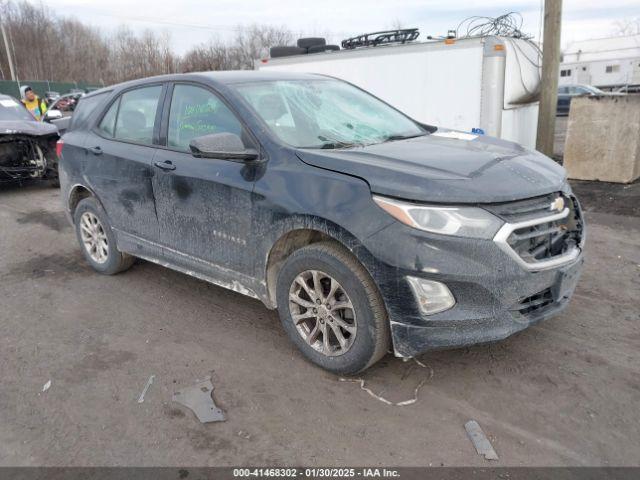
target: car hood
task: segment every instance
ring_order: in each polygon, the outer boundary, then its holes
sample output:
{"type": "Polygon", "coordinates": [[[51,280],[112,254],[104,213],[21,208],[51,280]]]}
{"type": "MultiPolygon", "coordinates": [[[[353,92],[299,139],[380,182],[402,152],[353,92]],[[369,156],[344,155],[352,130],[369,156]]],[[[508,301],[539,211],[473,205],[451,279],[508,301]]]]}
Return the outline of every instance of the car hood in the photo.
{"type": "Polygon", "coordinates": [[[439,130],[434,133],[415,138],[347,149],[318,150],[314,149],[299,149],[296,154],[306,164],[358,177],[368,182],[373,193],[410,200],[440,203],[488,203],[510,201],[541,195],[561,190],[566,178],[564,169],[546,156],[513,143],[486,136],[479,136],[446,130],[439,130]]]}
{"type": "Polygon", "coordinates": [[[0,135],[24,134],[25,135],[39,136],[52,134],[57,132],[57,127],[48,123],[24,120],[2,120],[0,123],[0,135]]]}

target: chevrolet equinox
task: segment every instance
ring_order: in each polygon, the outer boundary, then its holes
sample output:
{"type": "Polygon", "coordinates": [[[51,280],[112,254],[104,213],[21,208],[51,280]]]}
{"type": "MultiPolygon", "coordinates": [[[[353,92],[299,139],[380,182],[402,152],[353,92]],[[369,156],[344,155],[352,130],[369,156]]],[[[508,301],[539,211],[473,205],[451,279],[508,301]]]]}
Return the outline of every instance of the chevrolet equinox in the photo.
{"type": "Polygon", "coordinates": [[[134,81],[96,91],[81,99],[69,129],[59,144],[62,198],[87,261],[98,273],[115,274],[129,268],[137,256],[260,300],[269,308],[277,310],[287,334],[308,359],[333,373],[352,374],[368,368],[390,349],[399,357],[409,358],[426,351],[499,340],[564,310],[572,295],[582,267],[585,228],[578,201],[572,193],[563,168],[545,156],[509,141],[423,125],[349,83],[320,75],[249,71],[169,75],[134,81]]]}

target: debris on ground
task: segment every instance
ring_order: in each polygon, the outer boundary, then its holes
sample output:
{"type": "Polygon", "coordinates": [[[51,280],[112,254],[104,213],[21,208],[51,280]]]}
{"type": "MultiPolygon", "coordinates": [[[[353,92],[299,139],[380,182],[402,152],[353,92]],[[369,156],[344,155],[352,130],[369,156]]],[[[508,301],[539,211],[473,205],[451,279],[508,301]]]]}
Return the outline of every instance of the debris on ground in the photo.
{"type": "Polygon", "coordinates": [[[338,381],[345,382],[360,383],[360,388],[369,394],[369,395],[385,404],[392,406],[406,406],[411,405],[417,402],[419,391],[427,381],[433,378],[434,373],[432,368],[416,359],[413,358],[416,364],[421,367],[429,370],[429,374],[428,378],[423,379],[415,386],[413,398],[399,402],[393,402],[375,393],[370,389],[365,386],[366,381],[362,378],[348,378],[340,377],[338,381]]]}
{"type": "Polygon", "coordinates": [[[226,420],[224,412],[217,407],[213,400],[213,386],[209,376],[207,379],[195,385],[174,393],[172,400],[192,410],[201,423],[224,421],[226,420]]]}
{"type": "Polygon", "coordinates": [[[478,454],[482,456],[487,460],[500,460],[491,443],[484,433],[477,421],[471,420],[466,423],[464,427],[478,454]]]}
{"type": "Polygon", "coordinates": [[[42,388],[42,392],[45,392],[51,387],[52,381],[50,380],[46,382],[42,388]]]}
{"type": "Polygon", "coordinates": [[[155,375],[151,375],[148,380],[143,390],[138,399],[139,404],[144,402],[145,395],[152,384],[155,378],[155,375]]]}

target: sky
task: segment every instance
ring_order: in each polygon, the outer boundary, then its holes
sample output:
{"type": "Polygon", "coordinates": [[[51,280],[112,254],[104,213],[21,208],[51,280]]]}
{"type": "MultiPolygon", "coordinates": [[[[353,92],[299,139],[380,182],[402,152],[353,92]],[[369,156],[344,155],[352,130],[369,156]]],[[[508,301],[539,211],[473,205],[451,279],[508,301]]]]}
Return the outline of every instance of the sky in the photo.
{"type": "MultiPolygon", "coordinates": [[[[206,42],[211,39],[231,40],[239,28],[255,23],[286,27],[299,36],[325,36],[332,43],[339,43],[342,39],[363,33],[387,29],[400,25],[405,28],[419,27],[423,41],[429,35],[438,36],[446,34],[448,29],[455,29],[464,18],[476,15],[493,17],[512,11],[519,12],[524,20],[522,31],[539,38],[542,0],[487,0],[467,2],[452,0],[319,0],[312,1],[288,0],[192,0],[165,2],[154,0],[37,0],[59,14],[73,16],[108,33],[113,32],[119,25],[126,24],[135,31],[150,29],[170,33],[173,50],[181,54],[194,45],[206,42]]],[[[640,17],[640,0],[565,0],[563,6],[562,41],[563,47],[572,41],[611,36],[615,31],[615,22],[629,18],[640,17]]]]}

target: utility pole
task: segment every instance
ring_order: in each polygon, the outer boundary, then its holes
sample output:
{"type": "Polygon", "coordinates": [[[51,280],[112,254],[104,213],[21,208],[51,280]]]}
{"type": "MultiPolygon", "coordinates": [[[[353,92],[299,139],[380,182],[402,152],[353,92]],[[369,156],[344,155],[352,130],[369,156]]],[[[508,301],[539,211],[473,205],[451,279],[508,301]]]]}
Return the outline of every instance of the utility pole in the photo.
{"type": "Polygon", "coordinates": [[[557,101],[557,93],[559,72],[561,29],[562,0],[544,0],[544,23],[541,89],[538,120],[536,149],[549,156],[553,155],[557,101]]]}
{"type": "Polygon", "coordinates": [[[3,22],[0,22],[0,30],[2,34],[3,39],[7,57],[12,81],[16,80],[15,70],[9,46],[9,44],[3,22]]]}

